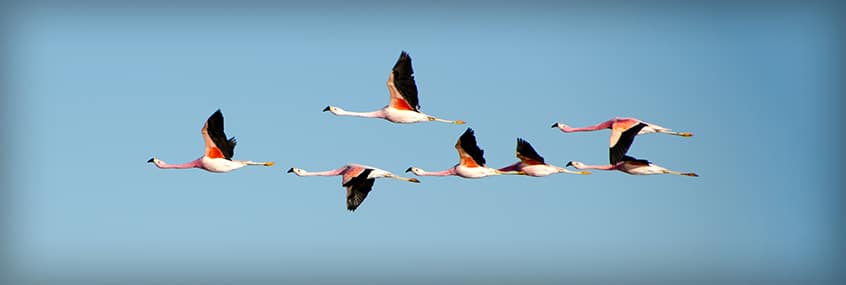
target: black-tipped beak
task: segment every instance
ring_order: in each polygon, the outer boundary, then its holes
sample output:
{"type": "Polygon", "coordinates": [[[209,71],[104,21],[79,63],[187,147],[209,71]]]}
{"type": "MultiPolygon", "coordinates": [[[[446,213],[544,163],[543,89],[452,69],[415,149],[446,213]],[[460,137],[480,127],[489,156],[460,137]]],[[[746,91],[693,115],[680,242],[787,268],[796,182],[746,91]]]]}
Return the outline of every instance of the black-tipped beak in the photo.
{"type": "Polygon", "coordinates": [[[556,128],[558,125],[557,121],[556,123],[555,123],[550,127],[552,128],[556,128]]]}
{"type": "Polygon", "coordinates": [[[150,158],[147,162],[148,163],[153,163],[154,162],[154,158],[150,158]]]}
{"type": "Polygon", "coordinates": [[[288,173],[292,173],[295,171],[293,170],[295,169],[291,168],[286,172],[288,173]]]}
{"type": "Polygon", "coordinates": [[[566,167],[573,166],[573,165],[572,161],[570,161],[564,166],[566,167]]]}
{"type": "Polygon", "coordinates": [[[411,172],[412,171],[412,167],[410,167],[406,170],[404,171],[406,172],[411,172]]]}
{"type": "Polygon", "coordinates": [[[323,111],[324,112],[329,111],[330,110],[330,106],[328,106],[324,108],[323,111]]]}

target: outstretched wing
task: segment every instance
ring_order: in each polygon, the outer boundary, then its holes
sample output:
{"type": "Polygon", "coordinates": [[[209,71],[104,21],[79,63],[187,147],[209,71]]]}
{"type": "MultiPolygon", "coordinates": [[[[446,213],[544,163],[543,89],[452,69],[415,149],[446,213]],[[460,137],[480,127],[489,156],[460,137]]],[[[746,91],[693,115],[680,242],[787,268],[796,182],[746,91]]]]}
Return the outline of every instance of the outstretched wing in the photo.
{"type": "Polygon", "coordinates": [[[347,209],[354,212],[357,208],[364,200],[372,189],[376,178],[366,178],[371,173],[372,169],[365,169],[359,174],[342,185],[347,189],[346,203],[347,201],[347,209]]]}
{"type": "Polygon", "coordinates": [[[469,167],[475,167],[484,166],[486,162],[483,156],[484,155],[484,151],[478,147],[473,129],[469,128],[461,135],[455,146],[455,147],[459,154],[460,158],[460,164],[469,167]]]}
{"type": "Polygon", "coordinates": [[[219,109],[208,118],[201,131],[205,142],[205,156],[212,158],[224,158],[230,161],[234,153],[234,148],[236,144],[235,137],[227,139],[226,135],[224,132],[224,117],[219,109]]]}
{"type": "Polygon", "coordinates": [[[623,160],[630,147],[634,140],[635,136],[639,133],[641,129],[647,126],[645,123],[639,123],[639,124],[621,133],[621,134],[616,144],[610,147],[609,152],[609,158],[610,164],[615,164],[623,160]]]}
{"type": "Polygon", "coordinates": [[[530,165],[534,165],[545,164],[544,158],[537,153],[530,143],[521,138],[518,138],[517,141],[516,155],[522,162],[530,165]]]}
{"type": "Polygon", "coordinates": [[[390,106],[397,109],[419,112],[418,90],[414,79],[411,58],[404,50],[394,66],[388,81],[388,86],[390,93],[390,106]]]}

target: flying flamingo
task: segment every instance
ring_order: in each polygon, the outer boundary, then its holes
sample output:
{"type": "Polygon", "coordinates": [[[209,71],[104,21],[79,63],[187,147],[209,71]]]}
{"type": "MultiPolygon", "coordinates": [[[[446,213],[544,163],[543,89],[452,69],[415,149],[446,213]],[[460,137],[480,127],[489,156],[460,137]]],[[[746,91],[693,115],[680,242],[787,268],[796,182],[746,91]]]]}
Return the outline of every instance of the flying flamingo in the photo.
{"type": "Polygon", "coordinates": [[[508,166],[499,169],[499,171],[507,172],[516,171],[520,174],[537,177],[547,176],[551,174],[561,173],[580,174],[591,174],[587,171],[582,171],[578,172],[569,170],[561,167],[545,163],[544,158],[537,153],[530,143],[521,138],[517,138],[516,156],[520,161],[508,166]]]}
{"type": "Polygon", "coordinates": [[[386,82],[390,95],[390,101],[388,105],[382,109],[370,112],[350,112],[334,106],[327,106],[323,111],[328,111],[339,116],[349,116],[369,118],[382,118],[394,123],[413,123],[431,121],[436,121],[457,124],[464,124],[464,121],[458,120],[447,120],[427,115],[419,111],[420,105],[419,106],[417,86],[414,79],[412,65],[410,56],[403,50],[386,82]]]}
{"type": "Polygon", "coordinates": [[[515,171],[511,171],[507,172],[485,166],[484,151],[478,147],[473,129],[468,128],[460,137],[456,143],[455,147],[459,154],[460,162],[455,166],[445,170],[437,172],[427,172],[421,169],[414,167],[409,167],[405,172],[411,172],[419,176],[447,176],[454,175],[466,178],[479,178],[487,176],[505,174],[520,174],[515,171]]]}
{"type": "Polygon", "coordinates": [[[585,165],[583,162],[573,161],[568,162],[566,166],[572,166],[577,169],[617,170],[628,174],[635,175],[666,174],[672,174],[697,177],[697,173],[672,171],[642,159],[637,159],[626,154],[635,137],[644,128],[648,126],[646,123],[640,123],[635,126],[625,131],[620,135],[619,140],[615,146],[611,148],[609,155],[610,165],[585,165]]]}
{"type": "Polygon", "coordinates": [[[175,169],[200,168],[212,172],[228,172],[249,165],[255,165],[272,166],[274,162],[258,162],[238,160],[231,160],[236,142],[235,138],[227,138],[224,132],[224,117],[219,109],[208,118],[201,131],[203,137],[205,142],[205,154],[201,157],[193,161],[181,164],[169,164],[154,157],[146,162],[153,163],[159,168],[164,169],[175,169]]]}
{"type": "Polygon", "coordinates": [[[410,182],[419,183],[419,179],[401,177],[384,170],[368,166],[356,164],[348,164],[334,170],[318,172],[310,172],[297,168],[291,168],[286,172],[295,174],[298,176],[331,176],[342,175],[342,186],[347,188],[347,209],[354,212],[364,200],[372,189],[376,178],[392,178],[410,182]]]}
{"type": "Polygon", "coordinates": [[[557,128],[566,133],[575,132],[580,132],[593,131],[605,129],[611,129],[612,133],[610,139],[610,146],[614,146],[619,138],[621,133],[639,124],[647,124],[637,135],[653,133],[661,133],[675,135],[685,137],[690,137],[694,135],[689,132],[675,132],[670,129],[646,122],[633,118],[620,118],[618,117],[601,123],[596,125],[579,128],[574,128],[562,123],[557,122],[552,125],[552,128],[557,128]]]}

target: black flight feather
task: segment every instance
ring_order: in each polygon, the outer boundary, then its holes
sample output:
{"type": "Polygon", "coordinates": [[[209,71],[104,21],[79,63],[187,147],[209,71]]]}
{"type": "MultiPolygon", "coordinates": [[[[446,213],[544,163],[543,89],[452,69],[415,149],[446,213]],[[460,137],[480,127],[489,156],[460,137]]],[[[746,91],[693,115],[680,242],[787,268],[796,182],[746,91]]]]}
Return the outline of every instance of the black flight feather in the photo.
{"type": "Polygon", "coordinates": [[[469,155],[470,155],[477,164],[481,166],[484,166],[486,162],[484,156],[484,150],[480,149],[475,138],[474,131],[469,127],[462,135],[459,140],[461,148],[469,155]]]}
{"type": "Polygon", "coordinates": [[[632,162],[636,164],[648,165],[651,163],[647,160],[643,159],[639,159],[626,155],[625,154],[621,160],[621,161],[628,162],[632,162]]]}
{"type": "Polygon", "coordinates": [[[364,200],[372,189],[376,178],[366,178],[372,171],[372,169],[364,169],[362,173],[351,179],[342,186],[347,187],[347,209],[354,212],[357,208],[364,200]]]}
{"type": "Polygon", "coordinates": [[[648,125],[644,123],[639,123],[639,124],[623,132],[620,136],[617,142],[614,146],[610,147],[609,154],[609,158],[610,164],[615,164],[621,161],[625,157],[633,142],[635,137],[640,131],[640,130],[648,125]]]}
{"type": "Polygon", "coordinates": [[[537,161],[541,163],[545,163],[544,158],[538,154],[535,150],[530,144],[530,143],[521,138],[517,138],[517,147],[516,151],[518,156],[522,156],[529,159],[537,161]]]}
{"type": "Polygon", "coordinates": [[[237,142],[234,137],[227,139],[226,135],[224,132],[224,117],[219,109],[209,117],[207,121],[207,133],[214,143],[224,156],[224,158],[230,160],[234,154],[234,149],[237,142]]]}
{"type": "Polygon", "coordinates": [[[394,78],[394,85],[402,96],[408,103],[415,112],[419,112],[418,90],[414,79],[411,58],[405,51],[402,51],[400,56],[392,70],[394,78]]]}

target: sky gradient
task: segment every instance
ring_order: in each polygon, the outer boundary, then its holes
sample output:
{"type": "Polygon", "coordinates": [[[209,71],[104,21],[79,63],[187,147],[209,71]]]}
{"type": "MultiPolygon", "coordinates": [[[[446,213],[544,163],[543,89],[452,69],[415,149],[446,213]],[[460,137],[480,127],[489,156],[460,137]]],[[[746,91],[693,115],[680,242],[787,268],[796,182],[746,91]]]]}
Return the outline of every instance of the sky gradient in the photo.
{"type": "Polygon", "coordinates": [[[841,281],[843,206],[839,118],[842,113],[842,10],[827,4],[704,6],[572,6],[539,2],[485,5],[433,3],[420,6],[375,1],[349,7],[333,2],[293,5],[92,4],[12,3],[4,23],[4,127],[11,150],[4,161],[5,265],[9,279],[19,284],[186,283],[228,284],[291,283],[351,284],[397,283],[482,284],[573,283],[660,284],[835,284],[841,281]],[[616,116],[629,116],[696,135],[690,138],[661,135],[638,136],[629,153],[674,170],[696,172],[702,177],[660,176],[636,177],[617,172],[543,177],[495,177],[473,180],[450,177],[421,177],[422,184],[380,180],[355,214],[346,211],[340,177],[297,177],[284,171],[291,167],[321,172],[353,161],[400,173],[411,165],[435,172],[458,162],[453,145],[466,127],[472,127],[491,167],[513,164],[516,137],[527,139],[548,162],[562,166],[572,159],[598,165],[607,162],[608,131],[566,134],[548,127],[557,120],[574,126],[592,125],[616,116]],[[465,126],[434,123],[399,125],[382,120],[338,117],[320,111],[329,104],[353,111],[374,111],[388,102],[385,80],[402,49],[412,55],[422,111],[435,116],[468,121],[465,126]],[[144,162],[153,155],[170,163],[188,162],[202,155],[201,126],[217,108],[226,116],[226,133],[239,139],[234,158],[276,162],[277,166],[245,168],[224,175],[192,170],[160,170],[144,162]]]}

